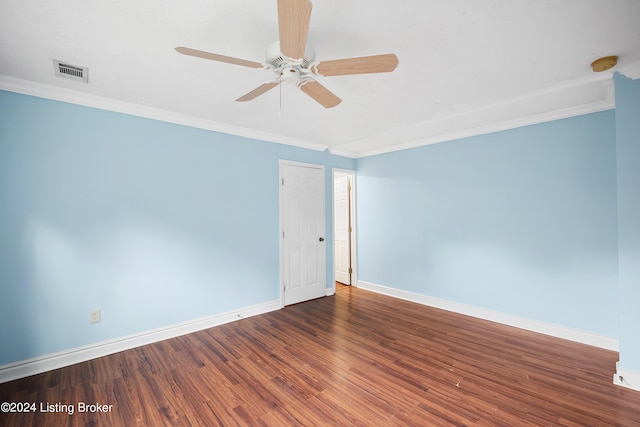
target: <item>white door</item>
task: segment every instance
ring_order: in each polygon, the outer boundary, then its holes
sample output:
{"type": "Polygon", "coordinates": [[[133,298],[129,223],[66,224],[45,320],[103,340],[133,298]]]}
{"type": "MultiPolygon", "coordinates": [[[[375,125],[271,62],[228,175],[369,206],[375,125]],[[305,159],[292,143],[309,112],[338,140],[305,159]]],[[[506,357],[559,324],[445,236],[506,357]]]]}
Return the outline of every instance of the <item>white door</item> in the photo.
{"type": "Polygon", "coordinates": [[[282,217],[283,245],[282,257],[284,300],[284,304],[288,305],[324,296],[326,295],[325,269],[326,265],[324,196],[324,168],[320,166],[286,164],[281,164],[282,217]]]}
{"type": "Polygon", "coordinates": [[[351,285],[351,275],[350,271],[351,267],[350,234],[350,181],[348,176],[334,178],[334,218],[335,222],[334,226],[335,256],[335,280],[344,284],[351,285]]]}

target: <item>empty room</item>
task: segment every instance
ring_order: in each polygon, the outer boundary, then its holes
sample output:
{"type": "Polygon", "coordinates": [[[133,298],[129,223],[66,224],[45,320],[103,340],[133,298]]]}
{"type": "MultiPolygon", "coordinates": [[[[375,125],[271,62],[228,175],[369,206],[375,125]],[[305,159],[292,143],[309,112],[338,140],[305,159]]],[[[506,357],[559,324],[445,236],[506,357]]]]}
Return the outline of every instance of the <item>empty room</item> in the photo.
{"type": "Polygon", "coordinates": [[[0,5],[0,420],[2,426],[427,425],[640,426],[640,67],[640,3],[633,0],[472,0],[392,2],[375,1],[243,0],[60,2],[4,0],[0,5]]]}

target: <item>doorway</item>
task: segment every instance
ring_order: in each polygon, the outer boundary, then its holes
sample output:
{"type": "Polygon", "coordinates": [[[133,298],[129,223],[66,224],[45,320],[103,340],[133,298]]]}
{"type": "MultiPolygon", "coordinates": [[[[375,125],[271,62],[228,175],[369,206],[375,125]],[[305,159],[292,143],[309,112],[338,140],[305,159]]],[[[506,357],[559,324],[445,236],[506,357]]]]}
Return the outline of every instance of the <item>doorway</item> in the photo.
{"type": "Polygon", "coordinates": [[[333,195],[333,220],[334,228],[333,233],[334,239],[333,244],[334,252],[334,285],[337,289],[342,287],[342,285],[351,286],[356,284],[356,273],[355,204],[355,171],[339,169],[332,169],[333,195]]]}

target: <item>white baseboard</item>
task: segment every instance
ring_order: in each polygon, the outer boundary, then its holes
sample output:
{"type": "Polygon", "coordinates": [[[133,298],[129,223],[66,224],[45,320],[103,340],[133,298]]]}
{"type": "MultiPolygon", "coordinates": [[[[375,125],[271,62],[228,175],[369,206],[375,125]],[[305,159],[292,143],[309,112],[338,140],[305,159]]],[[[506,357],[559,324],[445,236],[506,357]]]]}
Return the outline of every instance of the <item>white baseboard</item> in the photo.
{"type": "Polygon", "coordinates": [[[0,384],[17,379],[82,362],[148,344],[183,335],[256,315],[282,309],[280,299],[273,301],[207,317],[181,323],[136,334],[71,349],[0,366],[0,384]]]}
{"type": "Polygon", "coordinates": [[[613,380],[614,384],[638,391],[640,391],[640,372],[630,370],[620,367],[619,362],[615,365],[617,366],[616,372],[614,375],[613,380]]]}
{"type": "Polygon", "coordinates": [[[616,339],[535,320],[523,318],[494,311],[475,306],[460,303],[438,298],[392,288],[363,281],[358,281],[358,287],[367,290],[433,307],[442,309],[515,327],[573,341],[614,351],[618,351],[618,340],[616,339]]]}

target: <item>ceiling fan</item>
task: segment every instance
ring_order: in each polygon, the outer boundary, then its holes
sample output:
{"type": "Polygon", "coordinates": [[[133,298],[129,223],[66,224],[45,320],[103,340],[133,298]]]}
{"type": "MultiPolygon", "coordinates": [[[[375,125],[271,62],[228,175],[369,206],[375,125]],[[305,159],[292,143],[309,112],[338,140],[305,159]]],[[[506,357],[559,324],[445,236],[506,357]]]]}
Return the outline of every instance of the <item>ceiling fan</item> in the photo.
{"type": "Polygon", "coordinates": [[[314,49],[307,42],[312,6],[311,0],[277,0],[279,33],[280,40],[273,43],[267,47],[265,64],[203,51],[180,46],[174,49],[181,54],[258,69],[272,70],[278,77],[274,80],[261,85],[236,100],[240,102],[249,101],[254,99],[285,81],[295,83],[298,88],[326,108],[331,108],[340,104],[341,99],[315,80],[311,75],[326,76],[336,76],[358,74],[391,72],[398,66],[398,59],[395,54],[386,54],[316,62],[314,49]]]}

